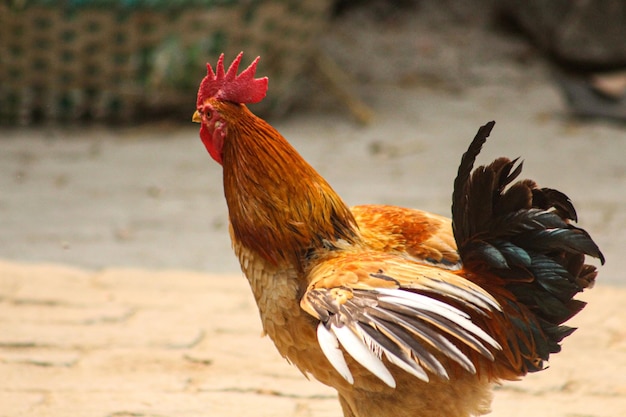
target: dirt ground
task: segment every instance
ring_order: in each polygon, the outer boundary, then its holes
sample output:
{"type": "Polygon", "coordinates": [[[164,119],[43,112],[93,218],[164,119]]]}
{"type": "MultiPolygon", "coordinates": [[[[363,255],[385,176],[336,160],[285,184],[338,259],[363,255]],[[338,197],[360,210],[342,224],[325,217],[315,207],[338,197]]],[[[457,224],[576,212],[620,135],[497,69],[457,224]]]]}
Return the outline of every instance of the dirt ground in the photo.
{"type": "MultiPolygon", "coordinates": [[[[0,416],[164,417],[169,416],[339,416],[339,407],[332,390],[305,378],[278,356],[270,341],[261,337],[256,307],[230,248],[219,166],[208,157],[197,137],[197,126],[166,121],[135,127],[74,127],[0,128],[0,278],[0,416]]],[[[273,123],[349,203],[389,203],[449,214],[450,196],[459,158],[479,126],[489,120],[498,122],[480,160],[484,163],[497,156],[523,157],[526,176],[567,193],[577,207],[580,223],[596,240],[607,258],[595,289],[583,294],[590,306],[573,321],[580,329],[566,341],[564,351],[553,358],[550,369],[496,389],[493,416],[615,417],[626,414],[626,281],[620,263],[626,247],[626,128],[604,121],[582,122],[570,119],[550,68],[538,55],[527,58],[528,47],[518,40],[479,29],[436,31],[409,18],[375,24],[389,26],[383,35],[372,37],[358,18],[334,28],[326,42],[330,54],[351,74],[353,93],[373,110],[374,118],[366,127],[354,122],[344,105],[331,94],[321,94],[312,108],[273,123]],[[350,44],[379,59],[365,72],[366,58],[346,59],[350,44]],[[390,52],[390,66],[380,64],[389,45],[402,41],[405,54],[390,52]]]]}

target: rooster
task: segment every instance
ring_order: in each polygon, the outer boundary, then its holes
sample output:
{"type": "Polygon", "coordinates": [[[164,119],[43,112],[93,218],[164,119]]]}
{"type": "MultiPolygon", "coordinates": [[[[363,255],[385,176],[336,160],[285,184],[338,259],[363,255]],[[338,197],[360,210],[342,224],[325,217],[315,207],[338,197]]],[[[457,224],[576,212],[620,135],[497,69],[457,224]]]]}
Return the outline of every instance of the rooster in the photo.
{"type": "Polygon", "coordinates": [[[586,255],[604,261],[604,256],[586,231],[571,224],[578,219],[573,205],[565,194],[527,180],[516,181],[523,164],[503,157],[473,170],[475,160],[495,124],[490,122],[480,128],[460,162],[452,196],[452,219],[413,209],[384,205],[365,205],[349,208],[329,185],[272,126],[249,111],[245,104],[262,101],[268,88],[268,78],[254,78],[259,58],[238,75],[241,53],[226,71],[222,54],[214,70],[209,63],[200,86],[193,121],[200,123],[200,138],[213,159],[223,166],[223,186],[229,214],[231,243],[257,303],[264,331],[273,341],[281,355],[305,374],[335,388],[345,417],[393,416],[398,417],[461,417],[488,413],[493,384],[503,380],[513,380],[544,368],[551,353],[560,352],[560,341],[575,330],[563,324],[586,305],[573,296],[594,284],[597,268],[584,262],[586,255]]]}

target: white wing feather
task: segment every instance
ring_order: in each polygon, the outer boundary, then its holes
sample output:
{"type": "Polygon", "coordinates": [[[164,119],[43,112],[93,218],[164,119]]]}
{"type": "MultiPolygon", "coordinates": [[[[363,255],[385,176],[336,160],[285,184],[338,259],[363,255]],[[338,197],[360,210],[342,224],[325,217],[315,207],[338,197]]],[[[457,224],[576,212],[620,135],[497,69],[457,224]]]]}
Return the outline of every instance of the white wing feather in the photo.
{"type": "Polygon", "coordinates": [[[384,352],[386,358],[392,363],[421,380],[425,382],[429,382],[429,378],[423,367],[409,357],[406,360],[398,356],[385,347],[368,335],[365,331],[361,330],[360,333],[367,345],[373,350],[379,350],[384,352]]]}
{"type": "Polygon", "coordinates": [[[317,329],[317,335],[319,343],[323,353],[332,365],[346,381],[353,385],[354,379],[348,367],[339,345],[337,337],[327,329],[324,323],[320,322],[317,329]]]}
{"type": "Polygon", "coordinates": [[[474,324],[466,313],[440,301],[423,295],[411,292],[399,290],[378,289],[378,293],[385,294],[380,300],[403,305],[424,311],[429,311],[437,314],[457,324],[495,348],[501,350],[499,343],[479,327],[474,324]]]}
{"type": "Polygon", "coordinates": [[[393,388],[396,386],[394,378],[379,357],[373,352],[371,348],[366,345],[361,337],[357,336],[348,326],[344,325],[341,326],[331,325],[331,329],[345,350],[359,363],[375,375],[389,386],[393,388]]]}
{"type": "MultiPolygon", "coordinates": [[[[428,383],[430,376],[410,352],[416,353],[405,346],[408,356],[401,351],[394,352],[366,332],[358,321],[351,323],[341,322],[341,309],[350,307],[346,306],[337,309],[335,319],[340,319],[327,322],[320,322],[317,329],[317,338],[322,351],[331,364],[346,381],[353,385],[354,378],[347,364],[341,347],[356,361],[390,387],[395,388],[396,383],[391,373],[381,359],[383,354],[390,362],[419,379],[428,383]]],[[[493,360],[491,352],[482,345],[481,341],[498,350],[502,349],[498,342],[473,322],[468,314],[451,305],[425,295],[400,289],[391,289],[379,288],[370,293],[380,302],[387,305],[393,304],[414,310],[415,314],[422,312],[424,316],[417,316],[416,320],[424,320],[425,324],[430,322],[429,315],[435,321],[437,317],[447,320],[466,332],[466,337],[476,339],[465,343],[480,352],[489,359],[493,360]]],[[[447,352],[443,352],[465,368],[469,373],[475,373],[476,369],[468,357],[464,354],[442,334],[437,343],[446,345],[447,352]]],[[[443,369],[435,371],[443,378],[447,378],[447,372],[436,359],[430,366],[438,365],[443,369]]],[[[398,325],[402,327],[406,325],[409,332],[411,326],[398,316],[398,325]]],[[[490,302],[484,303],[480,307],[495,307],[490,302]]],[[[325,308],[332,308],[329,304],[325,308]]]]}

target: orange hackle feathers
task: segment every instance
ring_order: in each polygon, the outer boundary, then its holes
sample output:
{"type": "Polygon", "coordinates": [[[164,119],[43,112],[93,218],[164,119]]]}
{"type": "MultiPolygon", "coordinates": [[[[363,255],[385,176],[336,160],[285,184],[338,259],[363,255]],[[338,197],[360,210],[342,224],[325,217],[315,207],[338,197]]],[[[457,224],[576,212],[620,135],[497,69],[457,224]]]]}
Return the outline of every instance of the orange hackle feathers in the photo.
{"type": "Polygon", "coordinates": [[[369,245],[380,251],[402,253],[411,258],[422,263],[439,266],[443,268],[456,269],[460,268],[460,259],[451,230],[451,222],[449,218],[418,210],[386,205],[361,205],[350,208],[360,227],[363,238],[367,240],[369,245]]]}
{"type": "Polygon", "coordinates": [[[274,263],[288,259],[295,263],[300,263],[305,252],[323,246],[323,242],[341,239],[354,242],[356,238],[356,224],[349,209],[327,183],[271,125],[253,115],[243,106],[216,104],[227,121],[234,117],[238,122],[229,126],[230,141],[225,142],[223,150],[224,170],[224,187],[233,233],[237,241],[274,263]]]}

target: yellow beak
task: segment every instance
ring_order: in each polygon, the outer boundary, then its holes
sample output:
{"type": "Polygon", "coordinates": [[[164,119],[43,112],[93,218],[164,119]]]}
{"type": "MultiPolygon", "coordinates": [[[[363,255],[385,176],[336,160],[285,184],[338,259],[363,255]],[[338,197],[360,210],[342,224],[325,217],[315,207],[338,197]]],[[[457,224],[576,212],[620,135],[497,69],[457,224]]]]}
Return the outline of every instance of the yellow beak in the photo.
{"type": "Polygon", "coordinates": [[[192,117],[192,122],[200,123],[202,122],[202,118],[199,112],[197,111],[195,111],[192,117]]]}

